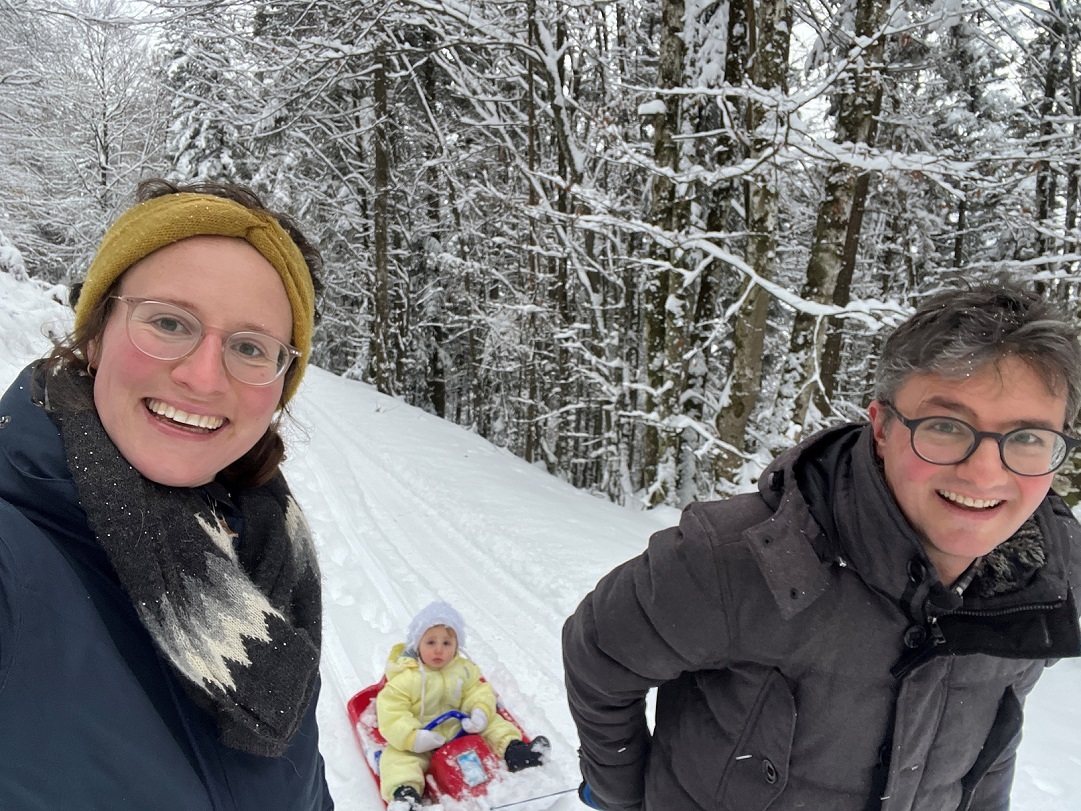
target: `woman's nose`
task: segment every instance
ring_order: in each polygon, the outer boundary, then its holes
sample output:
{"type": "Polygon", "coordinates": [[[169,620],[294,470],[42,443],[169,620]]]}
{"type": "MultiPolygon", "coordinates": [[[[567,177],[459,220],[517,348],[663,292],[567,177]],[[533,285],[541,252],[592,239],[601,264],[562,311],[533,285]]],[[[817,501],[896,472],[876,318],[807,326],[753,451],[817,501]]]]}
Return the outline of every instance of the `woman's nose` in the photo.
{"type": "Polygon", "coordinates": [[[197,394],[206,395],[220,393],[228,389],[230,382],[229,376],[224,364],[222,339],[211,334],[204,334],[192,353],[176,362],[172,375],[175,380],[197,394]]]}

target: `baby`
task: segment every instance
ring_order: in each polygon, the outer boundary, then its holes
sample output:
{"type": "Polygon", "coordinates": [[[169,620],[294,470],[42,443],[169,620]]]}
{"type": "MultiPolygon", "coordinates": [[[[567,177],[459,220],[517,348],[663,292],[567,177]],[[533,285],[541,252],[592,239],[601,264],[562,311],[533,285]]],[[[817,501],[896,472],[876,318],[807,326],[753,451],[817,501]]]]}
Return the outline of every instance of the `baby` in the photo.
{"type": "Polygon", "coordinates": [[[410,809],[419,809],[431,753],[457,733],[458,721],[446,721],[434,730],[426,730],[422,727],[447,710],[457,710],[470,715],[459,724],[468,733],[480,734],[494,753],[504,758],[511,773],[538,765],[550,748],[547,739],[539,735],[526,745],[520,731],[496,712],[496,695],[474,663],[458,653],[465,642],[464,622],[460,614],[446,602],[434,602],[423,608],[409,624],[406,642],[395,645],[391,650],[386,668],[387,683],[378,694],[376,704],[379,730],[388,743],[380,758],[380,780],[383,800],[406,802],[410,809]]]}

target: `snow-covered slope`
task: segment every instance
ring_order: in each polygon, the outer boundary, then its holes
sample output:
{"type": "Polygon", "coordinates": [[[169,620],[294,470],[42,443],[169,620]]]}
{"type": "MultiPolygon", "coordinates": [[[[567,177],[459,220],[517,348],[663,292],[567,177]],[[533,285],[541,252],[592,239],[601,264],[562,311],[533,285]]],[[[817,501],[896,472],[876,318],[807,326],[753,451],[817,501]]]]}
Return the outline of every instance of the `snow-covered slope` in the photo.
{"type": "MultiPolygon", "coordinates": [[[[344,710],[349,695],[379,677],[389,646],[401,639],[411,614],[434,598],[447,599],[460,609],[468,623],[469,650],[530,732],[547,734],[553,744],[553,763],[492,792],[493,807],[577,786],[576,741],[564,700],[559,648],[561,622],[604,572],[643,549],[649,533],[676,520],[673,511],[644,513],[623,509],[577,491],[468,432],[375,392],[371,387],[311,369],[293,409],[287,474],[316,534],[324,576],[326,613],[322,695],[319,710],[328,776],[339,811],[378,811],[383,808],[356,747],[344,710]]],[[[1076,741],[1081,723],[1081,662],[1069,661],[1052,668],[1031,697],[1014,797],[1014,811],[1061,811],[1081,808],[1081,757],[1076,741]]],[[[48,349],[41,324],[62,332],[69,318],[47,288],[0,273],[0,385],[5,386],[23,364],[48,349]]],[[[581,809],[573,794],[512,806],[521,811],[581,809]]]]}
{"type": "Polygon", "coordinates": [[[560,627],[589,586],[615,563],[638,552],[651,531],[667,523],[665,517],[627,511],[576,490],[472,434],[358,384],[315,370],[310,371],[295,415],[301,429],[292,433],[286,475],[304,506],[319,542],[325,583],[324,688],[320,721],[337,802],[342,809],[379,808],[341,710],[350,695],[379,677],[390,645],[401,640],[409,617],[433,598],[445,599],[460,609],[467,623],[468,650],[527,729],[551,738],[557,763],[543,773],[523,773],[508,800],[576,786],[573,731],[564,701],[559,646],[560,627]]]}

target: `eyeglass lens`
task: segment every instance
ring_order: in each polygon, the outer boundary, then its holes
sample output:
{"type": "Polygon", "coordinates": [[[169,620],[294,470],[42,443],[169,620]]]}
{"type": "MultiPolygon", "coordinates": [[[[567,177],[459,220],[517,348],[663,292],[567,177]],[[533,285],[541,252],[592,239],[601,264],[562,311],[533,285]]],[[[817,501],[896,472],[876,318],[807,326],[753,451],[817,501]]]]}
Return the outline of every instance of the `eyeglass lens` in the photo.
{"type": "MultiPolygon", "coordinates": [[[[151,357],[161,360],[177,360],[185,357],[195,350],[202,338],[204,331],[202,323],[192,314],[181,308],[162,302],[129,300],[128,334],[132,342],[138,349],[151,357]]],[[[292,358],[287,346],[271,336],[259,332],[239,331],[227,335],[223,343],[223,357],[226,368],[237,380],[253,385],[266,385],[273,382],[284,372],[292,358]]]]}
{"type": "MultiPolygon", "coordinates": [[[[1062,436],[1055,431],[1037,428],[1020,428],[1005,434],[999,441],[1000,455],[1007,467],[1022,475],[1043,475],[1056,469],[1066,457],[1067,445],[1062,436]]],[[[937,464],[953,464],[961,462],[975,450],[977,435],[975,430],[963,421],[946,418],[933,418],[917,424],[912,433],[913,448],[924,460],[937,464]]]]}

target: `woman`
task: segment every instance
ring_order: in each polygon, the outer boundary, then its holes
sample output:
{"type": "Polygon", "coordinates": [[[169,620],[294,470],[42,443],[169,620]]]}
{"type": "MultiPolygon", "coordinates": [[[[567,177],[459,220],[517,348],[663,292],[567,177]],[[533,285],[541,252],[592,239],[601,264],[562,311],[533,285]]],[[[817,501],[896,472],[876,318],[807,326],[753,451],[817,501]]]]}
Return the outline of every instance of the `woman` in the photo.
{"type": "Polygon", "coordinates": [[[156,179],[140,185],[137,203],[107,231],[78,296],[73,336],[23,373],[0,400],[0,806],[11,811],[70,808],[170,810],[331,809],[316,726],[321,609],[319,572],[306,524],[278,469],[284,454],[277,428],[280,412],[296,392],[310,354],[319,255],[288,218],[266,210],[254,193],[218,183],[181,188],[156,179]]]}

